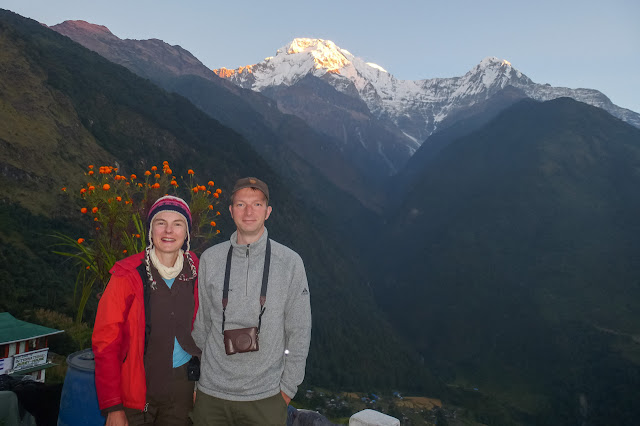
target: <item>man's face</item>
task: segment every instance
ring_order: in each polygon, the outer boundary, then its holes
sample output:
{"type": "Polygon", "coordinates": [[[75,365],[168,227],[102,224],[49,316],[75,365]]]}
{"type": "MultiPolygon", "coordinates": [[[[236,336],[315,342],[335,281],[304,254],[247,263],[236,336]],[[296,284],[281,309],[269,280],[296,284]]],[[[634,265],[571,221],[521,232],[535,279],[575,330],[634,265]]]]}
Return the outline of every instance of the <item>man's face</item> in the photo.
{"type": "Polygon", "coordinates": [[[264,223],[268,218],[272,210],[271,206],[268,206],[266,198],[263,192],[259,190],[251,188],[244,188],[237,191],[233,196],[232,204],[229,209],[238,231],[238,243],[243,244],[249,244],[258,240],[263,233],[264,223]]]}

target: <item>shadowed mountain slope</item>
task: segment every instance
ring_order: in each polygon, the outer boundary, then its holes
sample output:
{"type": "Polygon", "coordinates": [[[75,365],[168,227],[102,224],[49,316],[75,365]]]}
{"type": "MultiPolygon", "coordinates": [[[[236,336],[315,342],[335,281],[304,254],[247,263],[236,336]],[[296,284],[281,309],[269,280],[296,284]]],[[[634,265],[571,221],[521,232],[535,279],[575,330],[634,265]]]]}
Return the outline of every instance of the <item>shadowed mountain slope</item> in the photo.
{"type": "Polygon", "coordinates": [[[390,250],[381,253],[379,297],[395,322],[411,337],[427,360],[447,381],[501,395],[504,399],[538,417],[537,424],[565,424],[584,421],[590,424],[630,424],[627,420],[640,415],[634,402],[640,395],[640,256],[640,131],[601,110],[566,98],[543,103],[527,100],[519,102],[480,129],[447,144],[416,177],[410,190],[388,221],[391,225],[383,246],[390,250]],[[574,418],[552,418],[574,412],[574,418]],[[589,407],[581,414],[580,399],[589,407]]]}

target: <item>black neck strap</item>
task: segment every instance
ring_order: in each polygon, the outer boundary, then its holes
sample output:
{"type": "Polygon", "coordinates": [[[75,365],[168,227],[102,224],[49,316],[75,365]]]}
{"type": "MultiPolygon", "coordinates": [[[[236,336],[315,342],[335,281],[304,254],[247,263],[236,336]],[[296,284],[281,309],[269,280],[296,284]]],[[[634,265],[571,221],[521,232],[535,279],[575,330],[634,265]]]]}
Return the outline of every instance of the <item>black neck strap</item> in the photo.
{"type": "MultiPolygon", "coordinates": [[[[266,294],[267,290],[271,253],[271,249],[270,240],[267,238],[265,253],[264,265],[260,299],[260,311],[259,318],[258,333],[260,332],[261,324],[261,318],[265,310],[266,294]]],[[[222,300],[223,310],[222,332],[224,334],[226,317],[225,314],[228,301],[228,297],[230,277],[230,273],[233,251],[233,245],[231,245],[228,252],[225,271],[225,274],[222,300]]]]}

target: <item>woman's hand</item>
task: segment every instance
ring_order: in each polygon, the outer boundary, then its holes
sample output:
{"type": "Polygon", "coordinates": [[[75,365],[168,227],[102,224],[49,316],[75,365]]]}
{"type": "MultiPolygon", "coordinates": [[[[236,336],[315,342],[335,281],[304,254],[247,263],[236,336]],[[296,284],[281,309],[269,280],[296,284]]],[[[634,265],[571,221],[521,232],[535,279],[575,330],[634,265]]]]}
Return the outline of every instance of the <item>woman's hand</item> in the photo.
{"type": "Polygon", "coordinates": [[[109,412],[106,421],[105,426],[128,426],[128,422],[125,413],[122,409],[117,411],[109,412]]]}

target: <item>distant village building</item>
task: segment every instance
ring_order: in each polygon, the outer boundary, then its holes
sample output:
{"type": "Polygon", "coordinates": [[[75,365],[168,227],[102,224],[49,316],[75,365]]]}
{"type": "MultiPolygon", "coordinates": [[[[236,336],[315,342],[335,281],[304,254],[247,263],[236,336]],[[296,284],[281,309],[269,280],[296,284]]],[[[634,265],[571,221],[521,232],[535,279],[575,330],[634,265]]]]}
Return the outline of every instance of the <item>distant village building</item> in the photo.
{"type": "Polygon", "coordinates": [[[45,378],[45,370],[55,364],[48,361],[48,337],[65,331],[58,330],[19,320],[13,317],[10,313],[2,312],[0,316],[0,374],[31,376],[35,381],[44,382],[45,378]]]}

